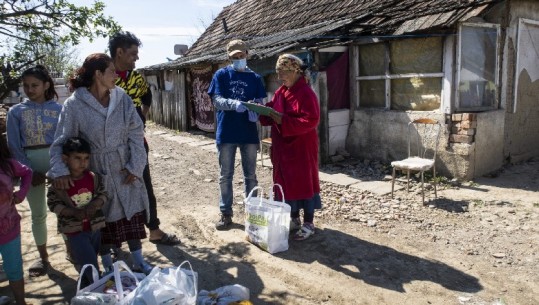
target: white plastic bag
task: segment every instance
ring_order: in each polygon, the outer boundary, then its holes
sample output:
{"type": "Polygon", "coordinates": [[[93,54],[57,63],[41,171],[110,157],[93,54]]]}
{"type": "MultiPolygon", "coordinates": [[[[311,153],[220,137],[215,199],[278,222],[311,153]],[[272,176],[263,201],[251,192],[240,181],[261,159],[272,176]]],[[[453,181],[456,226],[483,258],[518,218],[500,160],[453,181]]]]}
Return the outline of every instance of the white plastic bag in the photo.
{"type": "Polygon", "coordinates": [[[130,301],[134,294],[134,291],[124,291],[122,284],[122,278],[126,277],[133,280],[135,286],[139,284],[139,281],[145,277],[145,275],[141,273],[133,273],[123,261],[118,261],[113,264],[113,272],[104,276],[100,279],[96,268],[90,264],[84,265],[81,270],[77,285],[77,292],[71,301],[71,305],[125,305],[129,304],[130,301]],[[85,288],[81,289],[80,288],[82,276],[87,268],[91,268],[92,273],[93,283],[85,288]],[[106,283],[113,278],[115,284],[116,292],[115,294],[105,293],[106,283]]]}
{"type": "Polygon", "coordinates": [[[245,231],[247,236],[247,240],[272,254],[288,250],[289,246],[288,244],[290,223],[290,205],[284,202],[284,193],[282,187],[278,184],[274,184],[281,190],[283,202],[274,200],[273,187],[270,190],[270,199],[262,198],[262,192],[259,192],[259,197],[252,197],[253,192],[260,188],[256,187],[251,191],[249,195],[245,200],[245,231]]]}
{"type": "Polygon", "coordinates": [[[211,291],[201,290],[198,295],[197,300],[197,305],[227,305],[232,302],[239,301],[250,300],[250,293],[249,289],[241,285],[235,284],[221,287],[211,291]]]}
{"type": "Polygon", "coordinates": [[[131,304],[136,305],[159,305],[163,304],[170,305],[195,305],[197,294],[197,275],[193,270],[191,265],[188,261],[184,261],[180,266],[173,268],[167,268],[162,270],[158,267],[154,267],[150,274],[141,282],[135,291],[131,304]],[[184,264],[189,264],[189,270],[181,268],[184,264]]]}

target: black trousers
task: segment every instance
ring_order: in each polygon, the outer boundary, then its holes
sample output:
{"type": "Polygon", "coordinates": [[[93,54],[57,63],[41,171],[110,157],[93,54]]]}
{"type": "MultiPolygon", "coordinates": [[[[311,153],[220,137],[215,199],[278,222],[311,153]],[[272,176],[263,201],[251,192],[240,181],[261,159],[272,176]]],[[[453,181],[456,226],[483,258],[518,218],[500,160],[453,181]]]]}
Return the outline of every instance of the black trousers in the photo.
{"type": "MultiPolygon", "coordinates": [[[[144,169],[143,174],[143,178],[145,186],[147,191],[149,202],[149,206],[150,210],[149,213],[150,217],[146,224],[147,228],[151,230],[159,229],[160,221],[157,216],[157,205],[156,198],[154,193],[151,179],[149,162],[144,169]]],[[[149,152],[149,147],[145,139],[144,144],[147,155],[149,152]]]]}

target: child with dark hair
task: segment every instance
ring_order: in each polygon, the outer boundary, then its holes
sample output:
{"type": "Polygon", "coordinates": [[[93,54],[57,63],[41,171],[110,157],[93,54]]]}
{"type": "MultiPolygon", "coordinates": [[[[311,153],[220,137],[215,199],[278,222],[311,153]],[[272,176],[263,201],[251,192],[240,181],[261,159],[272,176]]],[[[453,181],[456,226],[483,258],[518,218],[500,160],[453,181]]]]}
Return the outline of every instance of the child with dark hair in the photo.
{"type": "MultiPolygon", "coordinates": [[[[50,210],[58,215],[58,231],[66,235],[71,246],[72,257],[79,272],[81,267],[86,264],[92,264],[99,270],[97,258],[100,248],[101,238],[100,229],[105,226],[105,217],[101,209],[107,200],[107,196],[100,176],[88,170],[91,150],[90,144],[82,138],[73,137],[66,140],[62,147],[62,159],[68,168],[73,184],[68,190],[57,189],[53,186],[49,188],[47,204],[50,210]]],[[[91,271],[87,270],[82,279],[82,285],[86,286],[92,283],[92,276],[91,271]]]]}
{"type": "Polygon", "coordinates": [[[45,174],[49,169],[49,147],[54,139],[54,135],[62,106],[54,100],[58,96],[54,88],[54,81],[44,66],[38,65],[23,71],[22,80],[24,91],[27,97],[23,102],[12,107],[9,111],[7,117],[7,141],[15,159],[33,170],[32,184],[27,197],[31,211],[33,235],[40,257],[29,269],[30,276],[40,276],[45,274],[49,265],[48,253],[46,248],[47,238],[47,229],[46,220],[47,216],[45,174]]]}
{"type": "Polygon", "coordinates": [[[17,161],[12,159],[4,137],[0,135],[0,253],[2,257],[4,269],[17,304],[26,304],[24,294],[23,261],[21,251],[21,237],[20,222],[21,218],[15,206],[24,200],[30,186],[32,178],[32,173],[31,169],[17,161]],[[20,189],[14,193],[14,179],[21,178],[20,189]]]}

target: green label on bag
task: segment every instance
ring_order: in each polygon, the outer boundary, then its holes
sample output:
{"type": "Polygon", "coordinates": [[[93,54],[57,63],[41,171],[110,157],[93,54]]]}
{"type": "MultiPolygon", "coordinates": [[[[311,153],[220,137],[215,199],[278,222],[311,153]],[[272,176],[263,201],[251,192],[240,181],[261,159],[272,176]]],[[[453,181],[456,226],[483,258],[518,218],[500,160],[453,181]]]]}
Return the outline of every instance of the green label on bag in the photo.
{"type": "Polygon", "coordinates": [[[247,219],[248,222],[256,225],[263,226],[267,226],[268,224],[268,219],[261,215],[253,214],[248,214],[247,219]]]}

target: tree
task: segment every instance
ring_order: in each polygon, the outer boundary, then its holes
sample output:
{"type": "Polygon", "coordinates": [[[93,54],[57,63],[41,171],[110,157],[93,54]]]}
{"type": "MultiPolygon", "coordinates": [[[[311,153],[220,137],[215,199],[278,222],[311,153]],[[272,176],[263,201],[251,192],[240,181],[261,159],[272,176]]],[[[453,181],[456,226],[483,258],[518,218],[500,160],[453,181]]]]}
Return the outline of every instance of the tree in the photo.
{"type": "Polygon", "coordinates": [[[0,44],[4,45],[13,44],[18,45],[18,48],[11,48],[4,55],[0,56],[0,87],[0,100],[8,96],[9,92],[17,87],[19,82],[18,75],[27,67],[44,59],[47,49],[43,48],[36,53],[24,53],[28,50],[32,50],[32,46],[39,45],[58,48],[63,45],[77,45],[81,38],[87,38],[91,41],[98,37],[106,37],[120,30],[120,26],[111,18],[103,15],[105,6],[104,2],[97,0],[90,6],[77,6],[65,0],[4,0],[0,5],[0,44]]]}

